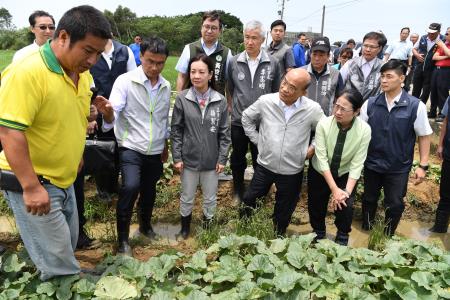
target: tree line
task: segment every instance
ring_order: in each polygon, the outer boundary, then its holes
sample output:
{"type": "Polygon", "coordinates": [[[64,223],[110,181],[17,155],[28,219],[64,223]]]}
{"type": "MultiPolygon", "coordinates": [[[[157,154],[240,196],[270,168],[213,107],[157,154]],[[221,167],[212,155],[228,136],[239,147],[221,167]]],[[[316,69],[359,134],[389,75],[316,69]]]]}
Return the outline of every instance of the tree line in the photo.
{"type": "MultiPolygon", "coordinates": [[[[172,55],[179,55],[183,49],[184,45],[197,40],[200,36],[201,21],[203,12],[198,12],[193,14],[173,16],[169,17],[165,16],[147,16],[139,17],[127,7],[119,5],[114,12],[105,9],[104,14],[110,22],[114,38],[127,45],[132,43],[135,35],[140,35],[144,37],[153,35],[157,35],[167,41],[172,55]]],[[[17,29],[12,22],[12,16],[6,8],[0,8],[0,49],[11,49],[16,50],[33,42],[34,36],[30,31],[28,27],[17,29]]],[[[224,26],[223,33],[220,40],[231,49],[235,53],[239,52],[242,48],[243,37],[242,33],[243,25],[239,18],[223,11],[220,11],[224,26]]]]}

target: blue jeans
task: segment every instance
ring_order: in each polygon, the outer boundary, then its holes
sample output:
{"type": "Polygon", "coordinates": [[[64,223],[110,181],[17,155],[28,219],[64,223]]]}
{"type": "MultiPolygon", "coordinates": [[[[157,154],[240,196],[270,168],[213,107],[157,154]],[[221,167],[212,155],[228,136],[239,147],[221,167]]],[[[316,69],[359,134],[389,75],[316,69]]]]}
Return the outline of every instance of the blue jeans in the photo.
{"type": "Polygon", "coordinates": [[[43,216],[33,215],[27,212],[23,199],[22,193],[18,193],[4,190],[4,194],[13,212],[22,239],[30,257],[40,272],[40,279],[44,281],[55,276],[64,275],[76,274],[80,272],[80,267],[74,255],[78,237],[78,217],[76,203],[73,186],[66,189],[62,189],[50,184],[43,185],[49,194],[51,208],[49,213],[43,216]]]}

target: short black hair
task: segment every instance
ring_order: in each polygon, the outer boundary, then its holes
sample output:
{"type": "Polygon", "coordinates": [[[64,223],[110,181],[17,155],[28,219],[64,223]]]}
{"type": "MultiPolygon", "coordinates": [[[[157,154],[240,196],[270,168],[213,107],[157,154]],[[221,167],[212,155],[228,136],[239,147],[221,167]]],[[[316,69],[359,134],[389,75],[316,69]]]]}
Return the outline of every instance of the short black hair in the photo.
{"type": "Polygon", "coordinates": [[[286,23],[282,20],[277,20],[273,22],[272,23],[270,27],[270,31],[271,30],[276,26],[280,26],[279,25],[283,26],[285,32],[286,30],[286,23]]]}
{"type": "Polygon", "coordinates": [[[346,53],[348,54],[349,58],[349,59],[353,58],[353,50],[349,47],[345,47],[341,49],[339,53],[339,56],[341,56],[346,53]]]}
{"type": "Polygon", "coordinates": [[[202,20],[202,26],[206,19],[210,19],[213,21],[218,20],[219,22],[219,26],[221,30],[223,25],[222,20],[220,14],[217,10],[213,10],[211,11],[207,11],[203,13],[202,20]]]}
{"type": "Polygon", "coordinates": [[[404,30],[408,30],[408,33],[410,33],[410,28],[408,27],[403,27],[400,32],[400,33],[404,30]]]}
{"type": "Polygon", "coordinates": [[[338,94],[338,98],[341,97],[343,97],[350,102],[354,111],[355,111],[363,106],[364,100],[362,95],[358,90],[354,89],[345,89],[338,94]]]}
{"type": "Polygon", "coordinates": [[[355,45],[356,45],[356,43],[354,39],[349,39],[346,43],[347,45],[351,43],[355,45]]]}
{"type": "Polygon", "coordinates": [[[187,75],[188,73],[189,79],[187,85],[188,88],[192,86],[192,83],[190,79],[191,64],[197,61],[201,61],[203,62],[207,65],[208,69],[208,72],[211,73],[212,71],[213,75],[210,81],[209,80],[208,86],[215,90],[216,88],[214,72],[215,68],[214,62],[210,57],[203,53],[201,53],[197,55],[190,59],[188,66],[187,75]]]}
{"type": "Polygon", "coordinates": [[[69,10],[64,14],[59,23],[54,34],[56,38],[63,29],[70,35],[70,46],[74,45],[77,41],[82,40],[89,34],[104,39],[112,39],[111,28],[109,22],[101,11],[89,5],[84,5],[76,7],[69,10]]]}
{"type": "Polygon", "coordinates": [[[306,38],[306,34],[302,32],[298,34],[297,36],[298,40],[301,36],[305,36],[306,38]]]}
{"type": "Polygon", "coordinates": [[[391,59],[382,66],[380,70],[380,73],[383,73],[390,70],[394,70],[398,75],[406,75],[407,69],[407,67],[405,63],[404,63],[400,60],[395,59],[391,59]]]}
{"type": "Polygon", "coordinates": [[[378,32],[373,31],[366,34],[363,39],[363,42],[368,39],[372,39],[377,40],[378,44],[378,46],[382,48],[387,44],[387,40],[384,34],[379,32],[378,32]]]}
{"type": "Polygon", "coordinates": [[[166,40],[156,36],[151,36],[153,37],[146,38],[143,40],[140,46],[140,52],[143,56],[146,51],[148,51],[155,54],[160,54],[164,55],[168,57],[169,55],[169,51],[166,40]]]}
{"type": "Polygon", "coordinates": [[[34,27],[36,24],[36,18],[39,17],[50,17],[52,20],[53,24],[55,24],[55,21],[52,15],[51,16],[48,12],[40,10],[36,10],[38,11],[34,11],[29,17],[29,23],[31,27],[34,27]]]}

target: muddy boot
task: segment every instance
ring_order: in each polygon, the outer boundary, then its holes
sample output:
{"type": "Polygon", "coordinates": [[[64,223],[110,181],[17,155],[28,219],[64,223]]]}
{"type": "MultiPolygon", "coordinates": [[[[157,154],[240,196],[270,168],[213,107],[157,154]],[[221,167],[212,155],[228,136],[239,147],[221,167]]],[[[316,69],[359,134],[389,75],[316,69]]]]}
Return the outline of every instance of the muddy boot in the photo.
{"type": "Polygon", "coordinates": [[[144,236],[152,240],[158,240],[161,238],[154,231],[151,225],[151,212],[145,211],[139,211],[138,213],[139,233],[144,236]]]}
{"type": "Polygon", "coordinates": [[[244,172],[236,171],[232,173],[233,177],[233,199],[235,200],[236,204],[242,203],[243,199],[244,191],[244,172]]]}
{"type": "Polygon", "coordinates": [[[117,227],[118,241],[118,245],[117,254],[120,255],[124,255],[132,257],[132,249],[129,243],[128,238],[129,240],[129,230],[130,222],[127,218],[123,218],[123,217],[117,219],[117,227]]]}
{"type": "Polygon", "coordinates": [[[385,234],[390,237],[392,237],[395,233],[397,227],[400,221],[401,216],[397,217],[386,217],[385,222],[385,234]]]}
{"type": "Polygon", "coordinates": [[[210,228],[213,221],[213,218],[207,218],[204,214],[202,221],[202,225],[203,229],[208,229],[210,228]]]}
{"type": "Polygon", "coordinates": [[[449,224],[449,219],[450,213],[442,210],[437,210],[436,212],[436,216],[435,223],[433,227],[429,229],[431,232],[440,233],[447,233],[449,224]]]}
{"type": "Polygon", "coordinates": [[[367,231],[372,229],[373,223],[375,218],[377,207],[377,205],[371,204],[363,203],[362,208],[362,219],[363,217],[362,224],[362,229],[367,231]]]}
{"type": "Polygon", "coordinates": [[[179,233],[179,234],[182,238],[186,240],[188,237],[190,233],[190,226],[192,215],[191,213],[190,215],[186,216],[185,217],[181,216],[181,229],[179,233]]]}
{"type": "Polygon", "coordinates": [[[325,230],[321,231],[323,230],[313,230],[313,233],[317,234],[315,235],[317,236],[313,239],[313,243],[317,243],[319,240],[327,238],[326,237],[326,232],[325,230]]]}
{"type": "Polygon", "coordinates": [[[79,235],[77,243],[76,249],[81,250],[90,249],[94,249],[98,248],[102,245],[100,241],[95,239],[91,239],[87,234],[84,229],[85,228],[81,228],[79,232],[79,235]]]}
{"type": "Polygon", "coordinates": [[[347,246],[348,244],[349,239],[349,235],[345,233],[343,233],[339,231],[338,230],[336,235],[335,242],[336,243],[343,246],[347,246]]]}

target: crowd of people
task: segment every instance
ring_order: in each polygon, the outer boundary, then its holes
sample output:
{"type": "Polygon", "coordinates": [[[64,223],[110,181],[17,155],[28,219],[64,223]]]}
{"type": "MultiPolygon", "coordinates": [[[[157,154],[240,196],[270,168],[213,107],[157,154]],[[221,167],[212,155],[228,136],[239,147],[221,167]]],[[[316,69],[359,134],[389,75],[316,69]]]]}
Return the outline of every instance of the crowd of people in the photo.
{"type": "Polygon", "coordinates": [[[17,52],[12,63],[3,71],[0,92],[0,138],[3,148],[0,157],[0,186],[14,214],[24,245],[44,280],[57,276],[80,273],[80,268],[73,251],[98,246],[99,242],[90,238],[84,228],[84,192],[85,168],[83,158],[86,134],[115,141],[113,170],[94,174],[99,195],[107,201],[118,190],[116,213],[118,254],[133,256],[129,240],[132,215],[136,203],[139,226],[137,234],[152,241],[160,238],[150,225],[157,191],[156,186],[171,150],[174,167],[180,174],[181,184],[180,206],[181,238],[189,238],[195,195],[200,184],[203,198],[203,226],[208,227],[215,215],[219,177],[230,155],[234,199],[239,205],[239,218],[249,218],[258,207],[257,199],[266,195],[274,183],[276,187],[273,220],[276,236],[285,236],[300,195],[304,173],[307,173],[307,196],[309,219],[317,240],[326,238],[325,218],[330,205],[335,215],[336,243],[347,246],[353,218],[353,207],[358,179],[364,175],[364,193],[362,201],[363,229],[371,231],[383,187],[386,233],[392,237],[402,216],[409,175],[413,164],[415,143],[418,139],[419,165],[414,172],[414,182],[419,185],[425,178],[429,163],[431,126],[428,118],[434,118],[442,125],[437,153],[442,162],[440,197],[432,232],[447,233],[450,211],[450,124],[448,120],[448,94],[450,86],[450,29],[442,37],[439,23],[431,23],[426,36],[410,35],[416,42],[407,41],[411,29],[405,27],[400,30],[400,40],[388,45],[383,33],[375,31],[366,34],[359,49],[353,39],[333,51],[328,37],[310,39],[302,32],[292,47],[283,42],[287,25],[281,20],[274,21],[270,26],[271,43],[263,48],[266,32],[262,23],[256,20],[245,23],[243,31],[244,51],[235,54],[218,40],[224,26],[218,11],[205,12],[200,25],[201,38],[185,46],[177,64],[176,99],[170,118],[171,85],[161,74],[169,54],[167,43],[160,37],[142,38],[140,34],[129,47],[113,39],[108,21],[101,12],[86,4],[67,11],[56,26],[52,16],[40,10],[30,15],[30,27],[36,38],[33,44],[17,52]],[[248,187],[243,180],[247,165],[246,152],[250,152],[254,173],[248,187]],[[426,103],[431,93],[431,110],[427,112],[426,103]],[[413,84],[412,95],[408,93],[411,80],[413,84]]]}

